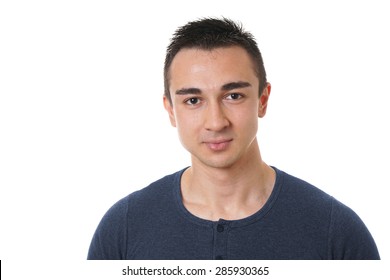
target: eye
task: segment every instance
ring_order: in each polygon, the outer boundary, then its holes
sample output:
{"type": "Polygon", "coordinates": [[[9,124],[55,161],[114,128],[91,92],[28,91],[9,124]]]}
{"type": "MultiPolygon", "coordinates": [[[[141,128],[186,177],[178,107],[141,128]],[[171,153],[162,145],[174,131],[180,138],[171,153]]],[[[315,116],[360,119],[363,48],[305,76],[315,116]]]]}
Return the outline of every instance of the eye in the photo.
{"type": "Polygon", "coordinates": [[[237,100],[242,98],[243,96],[241,94],[237,93],[233,93],[229,94],[226,98],[226,99],[231,100],[237,100]]]}
{"type": "Polygon", "coordinates": [[[195,97],[194,97],[187,99],[185,102],[186,104],[191,105],[197,105],[200,101],[200,99],[195,97]]]}

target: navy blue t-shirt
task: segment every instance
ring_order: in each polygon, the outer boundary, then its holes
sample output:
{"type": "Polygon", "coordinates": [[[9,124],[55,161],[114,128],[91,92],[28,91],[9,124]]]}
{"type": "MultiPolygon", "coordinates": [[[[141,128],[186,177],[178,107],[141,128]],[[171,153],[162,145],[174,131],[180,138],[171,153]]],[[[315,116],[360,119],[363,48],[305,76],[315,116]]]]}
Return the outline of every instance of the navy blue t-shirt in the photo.
{"type": "Polygon", "coordinates": [[[301,259],[379,259],[379,254],[373,238],[360,218],[349,208],[324,192],[306,182],[275,168],[276,174],[275,186],[267,202],[258,212],[244,219],[211,221],[199,218],[191,214],[182,203],[180,183],[183,170],[163,178],[142,189],[131,194],[114,204],[103,217],[93,237],[88,254],[88,259],[145,259],[149,260],[158,259],[202,260],[211,259],[265,259],[278,260],[301,259]]]}

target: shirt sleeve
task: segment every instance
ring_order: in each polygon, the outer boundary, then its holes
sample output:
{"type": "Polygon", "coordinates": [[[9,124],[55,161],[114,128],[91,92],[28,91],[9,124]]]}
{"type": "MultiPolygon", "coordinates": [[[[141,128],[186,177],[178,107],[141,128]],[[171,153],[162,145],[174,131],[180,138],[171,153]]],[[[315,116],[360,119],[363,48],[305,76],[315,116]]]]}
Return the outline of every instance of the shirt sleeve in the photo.
{"type": "Polygon", "coordinates": [[[123,198],[111,207],[103,217],[98,226],[95,232],[90,245],[87,260],[118,260],[126,258],[127,232],[127,217],[128,203],[127,198],[123,198]]]}
{"type": "Polygon", "coordinates": [[[329,229],[328,244],[328,251],[329,259],[334,259],[339,260],[343,259],[348,260],[379,260],[380,258],[378,250],[374,240],[368,229],[358,215],[352,210],[337,200],[333,199],[329,229]]]}

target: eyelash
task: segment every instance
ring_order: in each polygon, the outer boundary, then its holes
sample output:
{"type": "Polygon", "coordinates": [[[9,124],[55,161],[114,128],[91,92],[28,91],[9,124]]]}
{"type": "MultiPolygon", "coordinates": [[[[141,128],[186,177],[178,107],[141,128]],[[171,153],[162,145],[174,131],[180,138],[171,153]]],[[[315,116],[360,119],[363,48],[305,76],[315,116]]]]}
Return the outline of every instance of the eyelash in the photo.
{"type": "Polygon", "coordinates": [[[235,95],[239,98],[232,98],[228,100],[238,100],[244,97],[242,94],[238,93],[231,93],[226,96],[227,97],[232,97],[230,96],[235,95]]]}
{"type": "Polygon", "coordinates": [[[197,105],[199,103],[200,99],[196,97],[192,97],[187,99],[183,102],[188,105],[193,106],[197,105]],[[192,101],[196,100],[197,101],[194,105],[194,103],[191,103],[191,99],[192,101]]]}
{"type": "MultiPolygon", "coordinates": [[[[224,99],[231,100],[239,100],[243,98],[244,96],[243,94],[237,93],[230,93],[224,97],[224,99]],[[232,97],[234,95],[238,98],[232,98],[232,97]]],[[[191,106],[195,106],[195,105],[199,104],[200,100],[200,98],[196,97],[192,97],[185,100],[184,99],[184,103],[191,106]],[[196,103],[191,103],[191,99],[193,102],[195,99],[196,103]]]]}

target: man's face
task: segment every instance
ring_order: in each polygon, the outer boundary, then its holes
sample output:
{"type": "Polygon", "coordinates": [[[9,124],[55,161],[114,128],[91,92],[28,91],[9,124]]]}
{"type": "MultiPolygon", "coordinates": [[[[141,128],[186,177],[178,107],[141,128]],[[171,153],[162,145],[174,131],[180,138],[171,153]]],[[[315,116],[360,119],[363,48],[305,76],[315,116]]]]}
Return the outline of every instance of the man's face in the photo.
{"type": "Polygon", "coordinates": [[[210,51],[197,49],[183,49],[175,57],[170,68],[170,89],[172,104],[164,97],[164,104],[169,114],[172,125],[177,127],[181,143],[191,153],[193,164],[199,164],[216,168],[228,168],[238,163],[250,160],[256,153],[257,146],[256,135],[258,127],[258,118],[265,115],[270,86],[268,85],[259,99],[259,81],[254,71],[253,65],[248,54],[242,47],[229,47],[227,48],[218,48],[210,51]]]}

